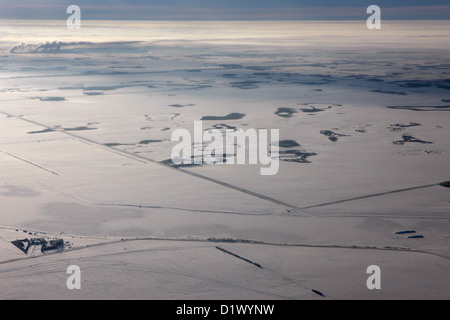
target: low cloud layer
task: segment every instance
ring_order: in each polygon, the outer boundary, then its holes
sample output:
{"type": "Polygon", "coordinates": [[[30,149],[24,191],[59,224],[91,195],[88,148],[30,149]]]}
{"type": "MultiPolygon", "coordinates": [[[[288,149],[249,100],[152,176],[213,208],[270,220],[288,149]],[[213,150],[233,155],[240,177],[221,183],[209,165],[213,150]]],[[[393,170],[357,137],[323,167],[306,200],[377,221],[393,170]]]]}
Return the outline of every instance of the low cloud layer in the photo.
{"type": "Polygon", "coordinates": [[[22,54],[43,53],[57,53],[61,51],[61,44],[63,43],[56,41],[52,42],[48,42],[35,44],[29,43],[21,43],[16,45],[11,48],[10,49],[10,53],[22,54]]]}

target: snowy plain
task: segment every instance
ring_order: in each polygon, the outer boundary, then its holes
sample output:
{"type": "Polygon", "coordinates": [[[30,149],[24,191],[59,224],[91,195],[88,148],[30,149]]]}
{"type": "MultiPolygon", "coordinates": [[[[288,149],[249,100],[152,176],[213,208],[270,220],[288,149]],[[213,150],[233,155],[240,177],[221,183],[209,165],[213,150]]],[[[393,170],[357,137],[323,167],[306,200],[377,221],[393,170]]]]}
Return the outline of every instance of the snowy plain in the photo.
{"type": "Polygon", "coordinates": [[[0,299],[424,299],[450,299],[450,189],[439,184],[450,180],[450,22],[384,22],[382,30],[368,30],[363,22],[117,22],[84,21],[81,30],[67,30],[64,21],[36,21],[0,20],[0,299]],[[282,142],[279,174],[261,177],[259,165],[208,165],[178,168],[166,164],[175,145],[170,136],[175,129],[193,130],[194,122],[206,117],[221,117],[225,120],[203,120],[205,128],[279,129],[282,142]],[[61,238],[71,244],[62,252],[42,255],[37,248],[26,255],[10,243],[26,238],[61,238]],[[74,263],[82,269],[82,291],[68,291],[66,268],[74,263]],[[379,265],[382,271],[382,290],[370,291],[366,286],[368,266],[379,265]],[[258,264],[261,268],[220,250],[224,249],[258,264]],[[232,112],[245,115],[237,120],[225,119],[232,112]]]}

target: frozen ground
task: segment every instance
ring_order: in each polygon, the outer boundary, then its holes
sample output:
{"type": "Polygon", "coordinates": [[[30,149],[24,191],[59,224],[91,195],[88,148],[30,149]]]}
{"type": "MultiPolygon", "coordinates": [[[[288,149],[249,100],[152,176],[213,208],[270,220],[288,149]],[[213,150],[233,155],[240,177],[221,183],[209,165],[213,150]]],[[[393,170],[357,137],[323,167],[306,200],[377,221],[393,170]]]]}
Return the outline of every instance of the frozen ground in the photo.
{"type": "Polygon", "coordinates": [[[325,299],[311,290],[317,290],[330,299],[411,299],[449,298],[450,189],[438,184],[449,180],[450,136],[450,24],[446,22],[384,22],[382,31],[368,31],[364,23],[224,22],[133,23],[129,22],[85,22],[80,31],[68,31],[64,22],[4,21],[0,21],[0,276],[2,299],[32,298],[247,299],[325,299]],[[206,128],[230,127],[280,129],[282,143],[280,172],[274,176],[260,176],[260,165],[209,165],[178,169],[165,164],[175,143],[169,140],[173,131],[181,127],[192,131],[194,122],[204,117],[224,119],[202,121],[206,128]],[[42,237],[47,239],[62,238],[67,242],[64,252],[44,255],[35,247],[25,255],[9,241],[42,237]],[[66,267],[72,264],[81,266],[83,281],[80,293],[66,289],[66,267]],[[378,264],[382,271],[382,291],[368,291],[366,268],[378,264]],[[227,120],[227,114],[243,113],[241,120],[227,120]]]}

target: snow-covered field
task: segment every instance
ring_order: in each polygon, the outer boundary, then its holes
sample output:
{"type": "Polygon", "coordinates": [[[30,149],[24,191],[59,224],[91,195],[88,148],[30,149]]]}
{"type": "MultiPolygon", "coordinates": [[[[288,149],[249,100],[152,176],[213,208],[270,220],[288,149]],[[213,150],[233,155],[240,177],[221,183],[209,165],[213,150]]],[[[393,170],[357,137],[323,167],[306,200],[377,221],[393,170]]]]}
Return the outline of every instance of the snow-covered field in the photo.
{"type": "Polygon", "coordinates": [[[382,30],[369,31],[363,22],[102,22],[84,21],[82,30],[68,30],[64,21],[0,21],[0,299],[130,299],[450,299],[450,189],[439,184],[450,180],[450,22],[384,22],[382,30]],[[205,117],[218,117],[203,121],[204,128],[280,129],[280,170],[276,176],[260,176],[260,165],[208,165],[176,168],[167,164],[176,143],[170,140],[175,129],[193,130],[195,122],[205,117]],[[63,252],[42,254],[35,245],[25,254],[10,242],[27,238],[64,239],[66,244],[63,252]],[[382,290],[368,290],[366,269],[377,264],[382,270],[382,290]],[[82,272],[82,290],[67,290],[68,265],[79,265],[82,272]],[[240,120],[227,119],[232,113],[243,114],[240,120]]]}

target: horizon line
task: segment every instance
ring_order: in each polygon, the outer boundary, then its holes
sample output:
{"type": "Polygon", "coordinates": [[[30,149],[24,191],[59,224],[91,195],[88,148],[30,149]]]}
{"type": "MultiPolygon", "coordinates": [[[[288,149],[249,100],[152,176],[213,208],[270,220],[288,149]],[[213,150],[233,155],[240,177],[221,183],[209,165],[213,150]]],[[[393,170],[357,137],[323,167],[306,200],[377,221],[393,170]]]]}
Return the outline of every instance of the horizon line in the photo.
{"type": "MultiPolygon", "coordinates": [[[[365,21],[368,19],[361,19],[354,17],[356,18],[330,19],[313,19],[315,18],[307,19],[243,19],[197,19],[199,18],[191,19],[91,19],[82,19],[82,21],[142,21],[146,22],[157,21],[184,21],[189,22],[198,21],[200,22],[205,21],[209,21],[213,22],[218,21],[231,21],[229,22],[238,21],[261,22],[279,21],[281,22],[286,21],[303,22],[301,21],[314,22],[334,22],[357,21],[365,21]]],[[[450,18],[436,18],[432,19],[428,18],[427,19],[417,18],[385,18],[381,21],[450,21],[450,18]]],[[[40,21],[66,21],[66,19],[61,19],[29,18],[1,18],[0,16],[0,20],[17,20],[21,21],[25,20],[40,21]]]]}

